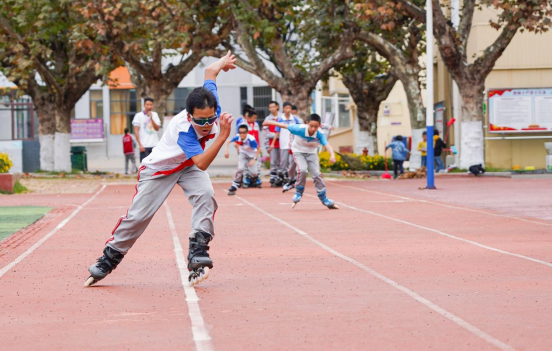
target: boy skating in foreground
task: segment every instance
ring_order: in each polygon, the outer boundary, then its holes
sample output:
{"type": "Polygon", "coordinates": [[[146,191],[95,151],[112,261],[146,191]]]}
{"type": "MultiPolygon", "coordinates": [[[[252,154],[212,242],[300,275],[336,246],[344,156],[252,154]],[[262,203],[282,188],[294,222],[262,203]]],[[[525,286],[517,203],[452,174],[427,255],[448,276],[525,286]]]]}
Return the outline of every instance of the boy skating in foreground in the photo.
{"type": "Polygon", "coordinates": [[[205,171],[212,162],[230,134],[233,117],[225,112],[221,114],[215,79],[221,70],[227,71],[235,68],[235,57],[229,53],[206,68],[204,86],[194,89],[189,95],[186,101],[186,110],[173,117],[159,143],[143,161],[138,174],[137,190],[127,214],[121,217],[112,233],[112,237],[107,242],[102,256],[89,268],[90,276],[84,286],[89,286],[106,277],[117,266],[145,229],[176,184],[181,186],[193,208],[192,213],[189,252],[188,256],[189,282],[191,286],[208,277],[208,271],[213,265],[208,253],[208,244],[214,236],[214,226],[213,219],[217,206],[212,185],[209,176],[205,171]],[[205,144],[209,139],[213,139],[220,129],[219,135],[210,148],[204,151],[205,144]]]}
{"type": "Polygon", "coordinates": [[[322,203],[330,209],[338,209],[333,200],[327,198],[325,184],[321,176],[319,168],[319,159],[317,149],[320,144],[326,147],[326,148],[331,155],[330,160],[331,164],[335,162],[335,155],[333,149],[322,132],[319,130],[321,122],[320,116],[316,114],[311,114],[307,120],[307,124],[297,124],[289,125],[282,123],[265,120],[263,125],[275,125],[281,128],[288,129],[291,134],[295,135],[291,146],[293,154],[297,167],[297,174],[296,193],[293,197],[293,202],[292,209],[300,201],[305,187],[307,173],[307,169],[313,179],[318,196],[322,203]]]}
{"type": "Polygon", "coordinates": [[[225,157],[229,158],[228,147],[229,143],[233,142],[239,146],[238,164],[236,174],[228,193],[228,195],[235,195],[236,191],[241,185],[243,179],[243,187],[246,188],[250,186],[255,186],[260,187],[261,182],[259,178],[256,164],[260,153],[260,148],[254,136],[248,133],[248,129],[246,125],[240,125],[238,128],[238,135],[227,141],[225,148],[225,157]],[[247,170],[251,178],[250,180],[247,176],[244,181],[244,172],[247,170]]]}

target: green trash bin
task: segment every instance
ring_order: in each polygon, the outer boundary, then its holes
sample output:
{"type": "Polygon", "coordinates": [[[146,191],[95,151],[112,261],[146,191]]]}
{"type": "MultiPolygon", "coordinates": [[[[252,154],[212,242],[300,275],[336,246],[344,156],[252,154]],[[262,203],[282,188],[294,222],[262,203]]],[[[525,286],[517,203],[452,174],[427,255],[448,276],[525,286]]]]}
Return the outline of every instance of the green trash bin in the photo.
{"type": "Polygon", "coordinates": [[[88,171],[87,164],[87,155],[86,148],[83,146],[75,146],[71,147],[71,160],[72,168],[86,172],[88,171]]]}

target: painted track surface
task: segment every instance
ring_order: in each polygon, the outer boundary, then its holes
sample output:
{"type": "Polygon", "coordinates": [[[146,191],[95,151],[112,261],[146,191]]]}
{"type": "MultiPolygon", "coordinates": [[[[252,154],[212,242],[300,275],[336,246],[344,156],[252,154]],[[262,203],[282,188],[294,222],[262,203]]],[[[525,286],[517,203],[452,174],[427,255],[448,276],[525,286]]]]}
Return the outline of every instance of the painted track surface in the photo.
{"type": "MultiPolygon", "coordinates": [[[[125,213],[135,189],[129,185],[110,185],[100,191],[60,229],[0,277],[0,326],[3,350],[36,349],[195,349],[235,350],[330,349],[536,349],[551,349],[552,303],[552,251],[549,215],[552,180],[478,179],[438,179],[438,192],[417,191],[422,181],[372,182],[328,182],[328,196],[341,203],[341,210],[331,212],[320,204],[309,182],[305,196],[294,211],[289,208],[292,194],[273,189],[240,189],[236,197],[226,196],[227,184],[215,184],[219,209],[216,216],[216,237],[210,248],[214,263],[211,277],[195,289],[209,341],[198,343],[198,329],[192,329],[188,298],[182,287],[166,207],[162,206],[142,237],[110,276],[94,288],[82,288],[89,266],[99,255],[119,216],[125,213]]],[[[4,197],[8,205],[48,205],[55,208],[54,213],[0,244],[0,270],[20,256],[92,197],[88,194],[54,196],[32,195],[4,197]]],[[[178,237],[186,252],[191,209],[180,188],[175,188],[167,200],[178,237]]]]}

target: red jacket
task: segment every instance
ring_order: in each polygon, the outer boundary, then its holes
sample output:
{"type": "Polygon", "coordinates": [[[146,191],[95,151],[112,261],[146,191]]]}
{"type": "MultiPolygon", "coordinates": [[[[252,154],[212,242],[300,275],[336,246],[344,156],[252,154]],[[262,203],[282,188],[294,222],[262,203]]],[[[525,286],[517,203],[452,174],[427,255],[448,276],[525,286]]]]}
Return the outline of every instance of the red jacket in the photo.
{"type": "Polygon", "coordinates": [[[123,137],[123,151],[125,155],[128,154],[132,154],[134,153],[133,140],[131,135],[129,134],[125,134],[123,137]]]}

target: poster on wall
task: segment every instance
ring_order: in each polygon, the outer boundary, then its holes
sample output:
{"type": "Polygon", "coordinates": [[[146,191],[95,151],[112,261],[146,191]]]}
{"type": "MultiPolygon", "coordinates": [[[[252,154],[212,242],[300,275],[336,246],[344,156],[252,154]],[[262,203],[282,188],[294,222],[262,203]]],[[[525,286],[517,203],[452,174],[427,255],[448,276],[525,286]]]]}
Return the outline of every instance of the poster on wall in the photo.
{"type": "Polygon", "coordinates": [[[548,132],[552,131],[552,88],[542,88],[538,89],[512,89],[488,90],[489,120],[489,132],[493,133],[540,132],[548,132]]]}
{"type": "Polygon", "coordinates": [[[71,119],[71,133],[70,142],[104,142],[104,130],[103,119],[100,118],[96,119],[71,119]]]}

